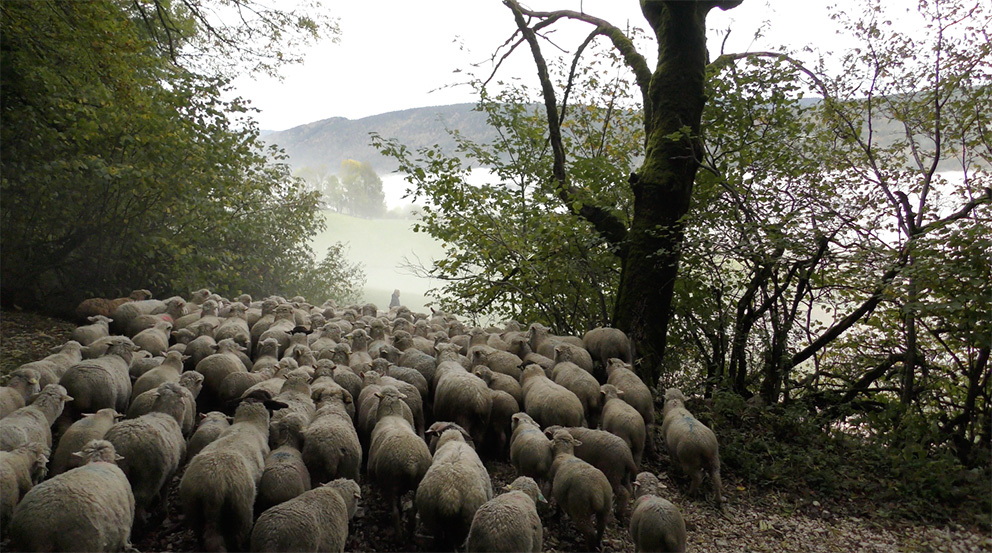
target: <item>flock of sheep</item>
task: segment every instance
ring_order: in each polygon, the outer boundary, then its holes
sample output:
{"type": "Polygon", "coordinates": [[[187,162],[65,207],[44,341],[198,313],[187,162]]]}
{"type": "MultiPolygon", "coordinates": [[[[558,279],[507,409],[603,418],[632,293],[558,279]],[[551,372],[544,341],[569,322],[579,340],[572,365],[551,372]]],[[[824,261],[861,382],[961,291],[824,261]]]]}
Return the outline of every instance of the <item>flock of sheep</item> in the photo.
{"type": "MultiPolygon", "coordinates": [[[[160,301],[140,289],[127,298],[86,300],[76,311],[84,324],[52,355],[16,369],[0,392],[0,528],[14,551],[119,551],[129,549],[132,527],[151,524],[149,510],[166,502],[170,480],[182,471],[178,492],[183,519],[193,530],[203,551],[343,551],[362,496],[358,481],[364,477],[389,505],[396,536],[413,541],[415,534],[432,536],[434,550],[541,551],[544,532],[538,505],[549,501],[556,513],[565,512],[591,551],[599,549],[608,518],[626,521],[636,551],[684,551],[687,531],[679,509],[660,495],[663,487],[654,473],[638,472],[644,453],[654,451],[654,397],[632,369],[630,343],[620,330],[597,327],[581,337],[554,336],[542,325],[470,328],[452,315],[414,313],[402,306],[383,313],[374,306],[309,306],[302,298],[229,301],[205,290],[160,301]],[[509,459],[518,477],[497,496],[483,459],[509,459]]],[[[705,471],[711,478],[717,507],[721,507],[718,447],[714,433],[690,414],[678,389],[666,392],[661,436],[671,457],[691,479],[690,495],[697,492],[705,471]]]]}

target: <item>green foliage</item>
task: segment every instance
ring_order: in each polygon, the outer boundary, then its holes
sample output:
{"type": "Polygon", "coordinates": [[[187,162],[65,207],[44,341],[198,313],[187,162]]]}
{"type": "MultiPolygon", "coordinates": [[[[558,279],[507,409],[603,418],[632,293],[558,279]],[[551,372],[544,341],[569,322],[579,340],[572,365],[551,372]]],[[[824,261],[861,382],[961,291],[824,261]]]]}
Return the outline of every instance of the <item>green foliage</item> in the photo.
{"type": "MultiPolygon", "coordinates": [[[[412,152],[400,143],[374,135],[373,142],[386,155],[396,159],[415,187],[409,192],[414,200],[426,200],[416,231],[429,233],[445,245],[446,255],[429,267],[411,267],[425,275],[443,281],[441,308],[453,312],[499,319],[508,318],[546,324],[557,332],[579,333],[591,327],[609,323],[620,270],[614,253],[589,224],[573,215],[584,199],[607,203],[618,217],[625,218],[631,200],[625,182],[641,144],[635,112],[617,107],[625,89],[623,80],[596,83],[592,70],[576,90],[577,99],[562,130],[573,155],[570,166],[571,184],[580,191],[577,201],[565,205],[551,177],[551,163],[546,124],[540,112],[528,101],[531,96],[526,88],[509,88],[491,98],[484,88],[477,109],[484,112],[499,138],[482,145],[452,131],[458,145],[455,157],[435,147],[412,152]]],[[[607,56],[602,63],[616,63],[607,56]]]]}
{"type": "Polygon", "coordinates": [[[894,450],[889,444],[862,437],[818,414],[816,407],[803,401],[763,408],[732,393],[716,392],[711,405],[690,405],[694,413],[716,430],[720,442],[721,460],[725,469],[741,480],[744,487],[799,496],[818,501],[833,512],[859,516],[887,516],[943,523],[953,522],[989,528],[990,497],[987,486],[992,475],[987,465],[970,470],[950,453],[935,453],[914,442],[894,450]],[[871,511],[850,511],[864,507],[871,511]]]}
{"type": "MultiPolygon", "coordinates": [[[[140,18],[113,2],[50,4],[8,2],[2,3],[2,116],[0,166],[2,193],[2,273],[4,301],[58,312],[71,310],[80,298],[92,295],[118,295],[141,286],[165,296],[206,286],[225,294],[270,295],[315,266],[314,255],[305,242],[319,230],[317,196],[291,177],[279,151],[261,149],[257,129],[241,100],[222,101],[225,80],[178,69],[158,52],[140,18]]],[[[180,10],[169,14],[178,22],[189,16],[180,10]]]]}

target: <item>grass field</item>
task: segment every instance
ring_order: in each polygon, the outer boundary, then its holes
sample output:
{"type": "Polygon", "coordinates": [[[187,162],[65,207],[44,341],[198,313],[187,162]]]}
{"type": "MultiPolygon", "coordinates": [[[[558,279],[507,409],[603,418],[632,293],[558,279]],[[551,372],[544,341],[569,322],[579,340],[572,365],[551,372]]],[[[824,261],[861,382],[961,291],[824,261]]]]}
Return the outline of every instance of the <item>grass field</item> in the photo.
{"type": "Polygon", "coordinates": [[[367,220],[325,211],[327,226],[324,232],[316,236],[312,244],[317,255],[322,255],[332,243],[340,241],[349,245],[347,254],[350,261],[362,263],[367,277],[362,301],[371,302],[383,309],[387,308],[393,289],[400,289],[402,303],[414,311],[430,311],[426,308],[432,300],[425,295],[428,289],[441,283],[411,275],[401,267],[405,258],[416,264],[418,257],[422,264],[428,266],[443,254],[442,246],[427,234],[412,232],[412,220],[390,219],[367,220]]]}

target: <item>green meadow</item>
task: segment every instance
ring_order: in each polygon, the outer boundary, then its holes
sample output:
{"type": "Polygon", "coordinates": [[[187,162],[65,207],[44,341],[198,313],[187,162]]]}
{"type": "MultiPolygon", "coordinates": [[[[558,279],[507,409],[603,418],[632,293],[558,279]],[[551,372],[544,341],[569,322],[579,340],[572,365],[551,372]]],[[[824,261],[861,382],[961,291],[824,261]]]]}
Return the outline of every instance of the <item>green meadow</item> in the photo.
{"type": "Polygon", "coordinates": [[[401,266],[408,261],[430,266],[432,260],[444,255],[441,244],[425,233],[415,233],[412,229],[414,221],[407,219],[365,219],[324,211],[326,230],[314,238],[312,245],[317,255],[322,255],[332,243],[339,241],[348,244],[347,255],[350,261],[361,263],[367,276],[362,301],[373,303],[381,309],[387,308],[393,289],[399,289],[402,303],[414,311],[428,312],[432,299],[426,296],[428,289],[442,285],[440,281],[423,278],[413,275],[401,266]]]}

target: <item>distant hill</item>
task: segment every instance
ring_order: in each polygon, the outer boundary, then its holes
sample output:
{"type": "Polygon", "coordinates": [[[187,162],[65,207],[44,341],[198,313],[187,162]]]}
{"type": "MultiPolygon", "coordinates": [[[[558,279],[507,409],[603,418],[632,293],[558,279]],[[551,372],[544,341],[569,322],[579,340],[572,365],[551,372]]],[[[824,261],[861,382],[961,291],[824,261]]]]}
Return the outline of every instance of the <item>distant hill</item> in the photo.
{"type": "Polygon", "coordinates": [[[282,147],[289,156],[289,164],[295,168],[326,165],[329,171],[336,172],[342,160],[351,159],[368,162],[381,175],[396,170],[396,162],[379,154],[369,143],[369,133],[375,131],[385,138],[395,138],[412,149],[439,144],[449,153],[454,151],[455,144],[445,129],[457,129],[468,139],[479,142],[489,141],[495,137],[495,132],[486,123],[486,114],[474,111],[475,104],[466,103],[452,105],[417,108],[387,113],[354,120],[338,117],[323,120],[280,131],[263,133],[262,138],[264,142],[282,147]]]}

